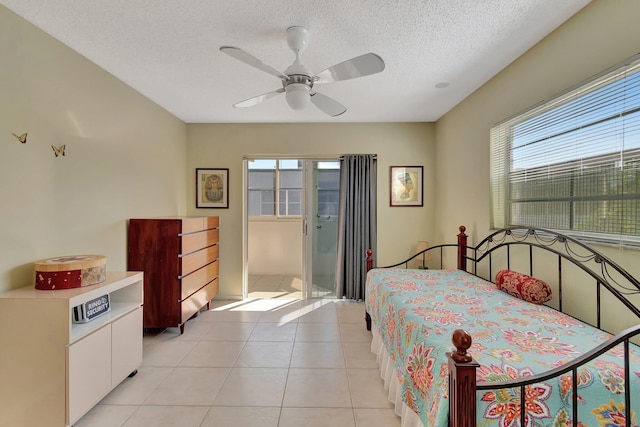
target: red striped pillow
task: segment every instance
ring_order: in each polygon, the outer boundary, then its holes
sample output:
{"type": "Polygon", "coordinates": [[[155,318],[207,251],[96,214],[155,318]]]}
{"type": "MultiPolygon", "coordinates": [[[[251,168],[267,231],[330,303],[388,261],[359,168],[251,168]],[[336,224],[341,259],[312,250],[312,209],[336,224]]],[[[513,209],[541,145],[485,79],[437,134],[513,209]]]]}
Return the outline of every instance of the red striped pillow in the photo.
{"type": "Polygon", "coordinates": [[[535,304],[541,304],[552,299],[552,294],[551,289],[547,283],[543,281],[521,273],[505,269],[499,271],[496,275],[496,282],[497,288],[513,296],[535,304]]]}

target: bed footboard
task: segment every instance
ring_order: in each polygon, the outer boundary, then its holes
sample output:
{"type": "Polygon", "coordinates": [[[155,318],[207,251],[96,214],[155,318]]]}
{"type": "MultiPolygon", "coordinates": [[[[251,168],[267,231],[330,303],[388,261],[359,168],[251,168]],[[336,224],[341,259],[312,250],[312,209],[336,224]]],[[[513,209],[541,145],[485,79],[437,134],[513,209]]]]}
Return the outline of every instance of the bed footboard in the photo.
{"type": "MultiPolygon", "coordinates": [[[[630,355],[630,340],[640,335],[640,324],[623,331],[567,364],[543,373],[527,377],[518,378],[513,380],[477,385],[476,380],[476,369],[480,366],[467,352],[472,343],[472,337],[466,331],[459,329],[452,334],[452,342],[457,351],[447,353],[449,376],[449,427],[476,427],[476,414],[477,392],[492,389],[520,389],[520,394],[525,394],[525,390],[528,386],[567,374],[571,374],[572,394],[573,398],[571,419],[575,425],[581,425],[578,414],[578,382],[575,377],[578,373],[578,369],[622,343],[624,347],[622,356],[624,360],[624,404],[620,415],[625,426],[631,426],[634,418],[631,406],[631,401],[637,401],[638,397],[632,394],[631,385],[632,372],[629,365],[630,355]]],[[[527,410],[521,406],[519,410],[520,418],[520,425],[526,425],[527,410]]],[[[520,405],[526,404],[522,401],[520,405]]]]}

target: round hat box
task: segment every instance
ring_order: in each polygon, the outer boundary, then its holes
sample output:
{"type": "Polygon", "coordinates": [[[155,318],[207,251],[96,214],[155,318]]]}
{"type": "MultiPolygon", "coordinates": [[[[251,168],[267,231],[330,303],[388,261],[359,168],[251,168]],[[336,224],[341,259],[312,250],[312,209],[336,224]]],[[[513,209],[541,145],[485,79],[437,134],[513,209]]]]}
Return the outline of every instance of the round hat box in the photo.
{"type": "Polygon", "coordinates": [[[35,262],[35,288],[44,290],[65,289],[77,288],[97,284],[103,282],[106,277],[106,257],[101,255],[70,255],[45,259],[35,262]]]}

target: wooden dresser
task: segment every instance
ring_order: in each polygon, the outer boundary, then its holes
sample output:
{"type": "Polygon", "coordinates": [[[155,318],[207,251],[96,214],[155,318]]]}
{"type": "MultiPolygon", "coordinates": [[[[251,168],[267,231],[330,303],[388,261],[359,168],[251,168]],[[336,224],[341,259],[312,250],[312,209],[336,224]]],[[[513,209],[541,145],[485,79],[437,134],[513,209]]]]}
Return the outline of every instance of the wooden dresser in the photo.
{"type": "Polygon", "coordinates": [[[158,218],[130,219],[128,235],[128,270],[144,272],[144,288],[143,323],[145,328],[153,328],[180,327],[182,334],[186,322],[204,306],[208,307],[211,299],[219,293],[219,217],[187,217],[182,218],[158,218]]]}

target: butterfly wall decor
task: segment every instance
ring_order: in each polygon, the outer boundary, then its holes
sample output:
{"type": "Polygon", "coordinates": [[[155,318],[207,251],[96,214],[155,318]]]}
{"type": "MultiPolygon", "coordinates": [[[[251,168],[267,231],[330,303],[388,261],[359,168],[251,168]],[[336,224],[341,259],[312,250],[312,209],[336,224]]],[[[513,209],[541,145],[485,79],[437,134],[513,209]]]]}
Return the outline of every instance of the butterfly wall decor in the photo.
{"type": "Polygon", "coordinates": [[[26,132],[19,135],[12,133],[12,135],[18,139],[23,144],[27,142],[27,134],[26,132]]]}
{"type": "Polygon", "coordinates": [[[61,156],[59,155],[65,156],[65,145],[62,145],[58,147],[56,147],[53,145],[51,145],[52,150],[53,149],[55,156],[56,157],[61,156]]]}

